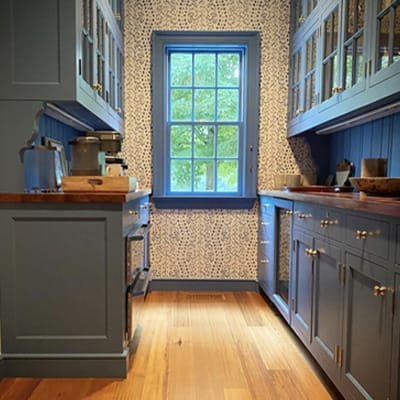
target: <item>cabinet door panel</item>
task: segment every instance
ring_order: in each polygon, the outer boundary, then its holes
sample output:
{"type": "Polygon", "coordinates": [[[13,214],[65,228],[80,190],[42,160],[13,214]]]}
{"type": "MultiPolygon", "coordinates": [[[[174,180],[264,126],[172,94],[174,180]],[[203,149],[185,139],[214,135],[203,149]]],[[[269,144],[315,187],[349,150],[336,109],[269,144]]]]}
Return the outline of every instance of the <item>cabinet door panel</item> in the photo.
{"type": "Polygon", "coordinates": [[[388,287],[388,274],[385,268],[352,254],[348,253],[344,256],[347,269],[346,280],[344,340],[343,379],[345,390],[357,399],[384,399],[389,398],[390,356],[389,352],[391,333],[391,305],[393,296],[390,290],[374,296],[374,288],[388,287]]]}
{"type": "Polygon", "coordinates": [[[313,240],[311,236],[300,231],[295,230],[294,234],[295,252],[293,267],[292,288],[292,326],[306,345],[310,345],[311,337],[312,298],[313,290],[313,256],[309,255],[308,251],[313,249],[313,240]]]}
{"type": "Polygon", "coordinates": [[[338,347],[341,341],[341,331],[342,325],[341,321],[342,315],[341,309],[342,299],[341,266],[340,262],[341,258],[341,249],[325,240],[315,239],[315,247],[317,254],[315,272],[314,311],[314,318],[312,338],[312,352],[332,380],[336,383],[338,382],[339,372],[338,365],[336,360],[338,347]]]}

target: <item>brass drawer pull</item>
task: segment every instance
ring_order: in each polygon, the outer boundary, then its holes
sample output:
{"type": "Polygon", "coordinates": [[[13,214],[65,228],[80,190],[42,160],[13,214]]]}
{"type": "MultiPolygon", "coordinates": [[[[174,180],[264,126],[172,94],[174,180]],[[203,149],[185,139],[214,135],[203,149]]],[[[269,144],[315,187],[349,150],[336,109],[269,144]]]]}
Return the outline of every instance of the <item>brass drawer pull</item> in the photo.
{"type": "Polygon", "coordinates": [[[129,215],[133,215],[134,216],[138,215],[138,211],[136,210],[129,210],[128,213],[129,215]]]}
{"type": "Polygon", "coordinates": [[[320,226],[324,228],[328,228],[326,227],[333,225],[336,225],[340,222],[337,220],[321,220],[320,222],[320,226]]]}
{"type": "Polygon", "coordinates": [[[301,214],[299,212],[298,216],[298,219],[300,220],[309,219],[307,218],[312,218],[312,214],[301,214]]]}

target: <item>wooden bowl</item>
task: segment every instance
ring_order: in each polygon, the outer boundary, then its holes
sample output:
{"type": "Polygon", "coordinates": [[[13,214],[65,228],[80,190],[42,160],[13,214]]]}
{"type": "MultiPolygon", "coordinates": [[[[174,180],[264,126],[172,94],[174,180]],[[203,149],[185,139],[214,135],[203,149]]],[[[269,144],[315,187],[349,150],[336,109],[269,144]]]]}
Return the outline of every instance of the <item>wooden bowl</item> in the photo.
{"type": "Polygon", "coordinates": [[[400,178],[382,177],[350,177],[349,179],[351,183],[358,191],[377,196],[381,195],[400,194],[400,178]]]}

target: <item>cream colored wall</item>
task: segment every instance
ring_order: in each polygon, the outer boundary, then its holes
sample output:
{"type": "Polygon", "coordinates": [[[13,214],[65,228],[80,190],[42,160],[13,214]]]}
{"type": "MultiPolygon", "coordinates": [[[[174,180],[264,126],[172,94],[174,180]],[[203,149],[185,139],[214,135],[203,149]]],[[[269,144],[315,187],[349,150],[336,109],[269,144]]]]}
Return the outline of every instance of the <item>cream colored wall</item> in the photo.
{"type": "MultiPolygon", "coordinates": [[[[129,173],[136,176],[142,187],[152,187],[151,142],[151,33],[155,30],[188,30],[259,31],[261,35],[261,57],[258,189],[273,188],[273,176],[277,173],[295,173],[300,172],[295,160],[303,160],[302,171],[313,168],[308,162],[308,149],[300,139],[295,139],[289,144],[286,138],[289,30],[289,1],[274,0],[126,0],[125,39],[125,89],[126,137],[123,147],[124,156],[129,164],[129,173]]],[[[257,237],[258,233],[257,206],[250,210],[158,210],[153,207],[152,212],[151,261],[154,278],[233,279],[257,279],[257,237]]]]}

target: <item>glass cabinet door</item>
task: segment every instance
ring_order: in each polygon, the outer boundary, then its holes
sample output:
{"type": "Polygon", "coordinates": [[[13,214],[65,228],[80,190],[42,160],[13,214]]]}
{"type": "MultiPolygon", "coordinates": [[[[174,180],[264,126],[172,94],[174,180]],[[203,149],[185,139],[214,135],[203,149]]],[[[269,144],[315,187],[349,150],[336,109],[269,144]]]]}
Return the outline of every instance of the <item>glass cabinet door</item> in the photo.
{"type": "Polygon", "coordinates": [[[292,3],[292,24],[295,31],[300,28],[307,18],[316,7],[318,3],[318,0],[294,0],[292,3]]]}
{"type": "Polygon", "coordinates": [[[93,54],[94,41],[93,14],[92,0],[82,0],[81,3],[80,13],[81,23],[81,44],[82,48],[81,69],[81,75],[83,79],[88,85],[92,86],[94,82],[93,81],[94,61],[93,54]]]}
{"type": "Polygon", "coordinates": [[[364,79],[364,42],[365,36],[364,32],[365,16],[365,0],[346,0],[343,17],[344,17],[343,57],[343,71],[341,87],[345,90],[351,88],[359,82],[364,79]]]}
{"type": "Polygon", "coordinates": [[[327,15],[323,22],[323,32],[322,55],[323,58],[322,63],[322,96],[321,101],[325,101],[331,98],[335,94],[343,90],[338,84],[339,64],[339,55],[338,51],[339,39],[339,28],[340,30],[339,21],[339,4],[335,9],[327,15]]]}
{"type": "Polygon", "coordinates": [[[306,54],[305,57],[305,80],[304,84],[305,88],[304,93],[304,111],[310,110],[316,106],[317,102],[316,83],[317,61],[317,32],[315,31],[307,41],[305,47],[306,54]]]}
{"type": "Polygon", "coordinates": [[[296,117],[303,112],[301,101],[301,78],[302,56],[302,49],[300,49],[292,55],[291,76],[290,110],[289,111],[290,118],[292,119],[296,117]]]}
{"type": "Polygon", "coordinates": [[[382,0],[378,1],[377,0],[378,6],[375,13],[377,38],[377,45],[375,57],[376,62],[375,65],[375,71],[379,71],[388,67],[392,64],[400,61],[400,2],[396,0],[382,0]]]}

